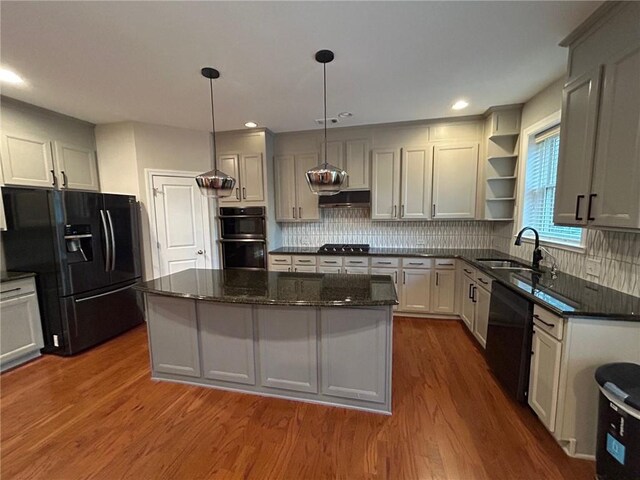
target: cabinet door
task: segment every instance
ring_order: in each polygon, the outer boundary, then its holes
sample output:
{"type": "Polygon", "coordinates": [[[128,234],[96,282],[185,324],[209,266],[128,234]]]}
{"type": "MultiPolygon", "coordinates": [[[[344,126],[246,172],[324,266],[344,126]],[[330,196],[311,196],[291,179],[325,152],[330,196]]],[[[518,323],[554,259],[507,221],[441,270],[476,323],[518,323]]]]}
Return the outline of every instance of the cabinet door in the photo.
{"type": "Polygon", "coordinates": [[[295,272],[308,273],[316,273],[316,266],[314,265],[310,265],[304,266],[298,265],[293,267],[293,271],[295,272]]]}
{"type": "Polygon", "coordinates": [[[430,303],[431,281],[432,271],[425,269],[404,269],[402,273],[401,303],[399,310],[409,312],[428,312],[430,309],[430,303]]]}
{"type": "Polygon", "coordinates": [[[275,179],[276,217],[277,221],[290,221],[296,219],[296,181],[294,155],[282,155],[275,158],[275,179]]]}
{"type": "Polygon", "coordinates": [[[475,304],[472,296],[475,283],[471,278],[465,275],[464,278],[462,295],[463,295],[461,307],[462,307],[461,316],[466,325],[472,333],[474,331],[475,315],[475,304]]]}
{"type": "Polygon", "coordinates": [[[196,308],[195,300],[180,299],[153,295],[147,295],[147,315],[153,370],[157,372],[193,377],[200,377],[200,368],[196,308]]]}
{"type": "Polygon", "coordinates": [[[344,308],[322,308],[321,313],[322,365],[321,372],[322,393],[326,395],[382,403],[386,402],[386,373],[387,369],[386,360],[389,356],[386,351],[389,333],[388,310],[384,309],[344,308]]]}
{"type": "Polygon", "coordinates": [[[431,197],[433,160],[432,159],[432,148],[426,147],[418,148],[402,148],[402,169],[400,218],[422,220],[431,218],[431,197]]]}
{"type": "Polygon", "coordinates": [[[343,169],[345,168],[344,161],[344,143],[341,141],[331,141],[326,144],[322,143],[321,152],[321,158],[324,163],[325,154],[325,147],[326,149],[327,157],[327,162],[330,164],[343,169]]]}
{"type": "Polygon", "coordinates": [[[450,219],[475,218],[478,159],[478,143],[461,143],[460,144],[434,146],[433,219],[450,219]]]}
{"type": "Polygon", "coordinates": [[[557,407],[557,402],[559,386],[560,368],[562,345],[560,341],[554,339],[535,325],[532,343],[532,349],[528,401],[531,407],[550,432],[554,432],[557,407]]]}
{"type": "Polygon", "coordinates": [[[640,45],[637,43],[605,65],[598,128],[597,148],[595,157],[593,183],[591,190],[592,226],[606,227],[640,229],[640,146],[640,45]]]}
{"type": "Polygon", "coordinates": [[[9,185],[19,185],[45,187],[56,187],[58,178],[54,175],[54,168],[50,140],[33,135],[7,133],[2,135],[2,151],[1,160],[5,183],[9,185]]]}
{"type": "Polygon", "coordinates": [[[248,154],[242,156],[240,166],[241,188],[241,194],[242,202],[247,204],[260,203],[264,202],[265,198],[264,193],[264,168],[263,159],[261,154],[248,154]]]}
{"type": "Polygon", "coordinates": [[[5,300],[0,303],[1,314],[0,319],[0,367],[8,362],[37,351],[44,346],[36,293],[5,300]]]}
{"type": "Polygon", "coordinates": [[[319,220],[318,196],[312,193],[306,180],[306,172],[318,164],[318,160],[316,152],[311,154],[303,154],[295,156],[296,195],[296,202],[297,206],[296,211],[297,219],[304,220],[319,220]]]}
{"type": "Polygon", "coordinates": [[[317,313],[315,308],[290,307],[257,307],[259,338],[261,382],[262,386],[288,390],[317,393],[318,389],[317,380],[317,344],[316,340],[317,322],[317,313]]]}
{"type": "Polygon", "coordinates": [[[60,176],[60,183],[63,188],[94,191],[99,191],[99,184],[97,164],[94,151],[86,148],[55,141],[54,146],[56,168],[60,176]]]}
{"type": "Polygon", "coordinates": [[[346,159],[345,157],[345,169],[348,175],[347,180],[347,189],[352,190],[363,190],[370,189],[370,159],[368,142],[365,140],[352,140],[345,142],[346,159]]]}
{"type": "Polygon", "coordinates": [[[444,314],[453,313],[455,309],[455,288],[456,280],[455,269],[451,270],[435,270],[435,279],[432,298],[432,306],[431,311],[437,313],[442,313],[444,314]]]}
{"type": "Polygon", "coordinates": [[[520,109],[510,110],[500,110],[496,111],[491,114],[491,129],[490,136],[492,137],[510,135],[518,135],[520,132],[520,109]]]}
{"type": "Polygon", "coordinates": [[[475,291],[474,298],[476,303],[475,306],[475,311],[474,334],[484,349],[486,346],[486,341],[489,317],[490,299],[491,295],[489,291],[479,287],[475,287],[475,291]]]}
{"type": "Polygon", "coordinates": [[[255,385],[254,346],[254,335],[252,309],[251,305],[236,305],[205,302],[198,302],[197,308],[201,329],[200,335],[203,371],[203,377],[211,379],[251,385],[255,385]]]}
{"type": "Polygon", "coordinates": [[[242,180],[240,176],[239,160],[239,156],[234,154],[230,154],[228,155],[222,155],[218,156],[217,165],[219,170],[226,174],[231,176],[236,179],[236,183],[234,191],[230,196],[218,199],[219,204],[236,204],[241,202],[241,196],[242,180]]]}
{"type": "Polygon", "coordinates": [[[377,149],[372,151],[372,188],[371,211],[371,218],[378,220],[394,220],[399,218],[399,198],[400,176],[400,152],[396,149],[377,149]]]}
{"type": "Polygon", "coordinates": [[[564,225],[585,225],[587,221],[587,206],[589,198],[596,132],[601,70],[597,68],[569,83],[563,88],[562,122],[560,134],[560,141],[554,210],[554,223],[564,225]]]}

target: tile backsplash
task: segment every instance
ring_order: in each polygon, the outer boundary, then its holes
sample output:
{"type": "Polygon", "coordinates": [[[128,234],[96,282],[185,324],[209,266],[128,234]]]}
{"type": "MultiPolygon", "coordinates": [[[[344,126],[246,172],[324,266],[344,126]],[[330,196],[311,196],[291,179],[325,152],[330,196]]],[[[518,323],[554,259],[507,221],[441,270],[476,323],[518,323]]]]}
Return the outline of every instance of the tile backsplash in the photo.
{"type": "Polygon", "coordinates": [[[438,248],[490,248],[492,243],[493,227],[492,222],[474,221],[402,221],[396,222],[374,221],[370,219],[370,210],[366,208],[354,208],[352,209],[321,209],[321,222],[282,224],[282,244],[286,246],[319,246],[326,243],[367,243],[374,247],[399,247],[410,248],[415,247],[438,248]]]}
{"type": "MultiPolygon", "coordinates": [[[[557,260],[558,269],[571,275],[640,297],[640,233],[632,233],[587,229],[586,234],[585,252],[572,251],[551,247],[546,247],[557,260]],[[598,277],[587,274],[587,260],[595,262],[595,267],[600,269],[598,277]]],[[[514,230],[513,223],[501,223],[494,226],[493,248],[528,261],[532,258],[533,244],[524,242],[521,246],[514,246],[514,230]]],[[[542,264],[549,265],[551,259],[547,258],[542,264]]],[[[549,256],[543,252],[544,257],[549,256]]]]}

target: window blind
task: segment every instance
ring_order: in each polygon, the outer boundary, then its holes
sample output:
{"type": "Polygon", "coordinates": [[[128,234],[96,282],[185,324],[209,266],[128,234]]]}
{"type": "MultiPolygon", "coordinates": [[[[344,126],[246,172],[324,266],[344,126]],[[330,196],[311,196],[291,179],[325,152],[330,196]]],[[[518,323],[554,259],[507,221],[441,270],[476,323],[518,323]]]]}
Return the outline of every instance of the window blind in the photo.
{"type": "Polygon", "coordinates": [[[553,219],[559,148],[559,124],[541,132],[534,137],[529,149],[526,166],[523,217],[523,226],[530,226],[538,230],[542,240],[574,246],[582,246],[582,228],[557,226],[553,224],[553,219]]]}

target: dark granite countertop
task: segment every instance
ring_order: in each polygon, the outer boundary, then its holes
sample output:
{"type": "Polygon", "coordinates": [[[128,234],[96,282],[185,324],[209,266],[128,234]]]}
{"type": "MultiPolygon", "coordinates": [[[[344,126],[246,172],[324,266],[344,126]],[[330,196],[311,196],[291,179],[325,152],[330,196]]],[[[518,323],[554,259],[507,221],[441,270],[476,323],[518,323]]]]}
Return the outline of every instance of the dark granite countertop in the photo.
{"type": "MultiPolygon", "coordinates": [[[[587,317],[634,321],[640,322],[640,298],[618,291],[560,272],[553,279],[549,271],[538,273],[524,271],[520,272],[501,270],[493,270],[477,262],[481,259],[508,259],[527,264],[521,259],[496,250],[482,249],[439,249],[417,248],[371,248],[367,254],[358,253],[362,256],[406,256],[444,258],[457,258],[467,261],[497,281],[539,305],[561,316],[568,317],[587,317]]],[[[282,247],[268,253],[301,255],[308,254],[319,255],[316,247],[282,247]]],[[[322,255],[333,255],[342,256],[343,254],[322,253],[322,255]]]]}
{"type": "Polygon", "coordinates": [[[300,306],[381,306],[398,304],[394,283],[388,275],[358,275],[230,270],[190,269],[184,271],[138,284],[134,288],[142,292],[225,303],[300,306]]]}
{"type": "Polygon", "coordinates": [[[37,275],[32,272],[14,272],[2,271],[0,274],[0,283],[3,283],[26,278],[34,277],[37,275]]]}

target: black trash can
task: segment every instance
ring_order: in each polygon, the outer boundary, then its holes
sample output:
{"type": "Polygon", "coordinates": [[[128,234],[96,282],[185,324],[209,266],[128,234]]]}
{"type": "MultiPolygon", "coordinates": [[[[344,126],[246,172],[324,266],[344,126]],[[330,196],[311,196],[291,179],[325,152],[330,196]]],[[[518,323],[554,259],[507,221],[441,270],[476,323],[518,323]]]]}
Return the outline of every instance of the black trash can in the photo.
{"type": "Polygon", "coordinates": [[[598,431],[596,455],[596,472],[599,480],[640,480],[640,365],[631,363],[611,363],[600,367],[596,370],[595,377],[600,389],[598,431]]]}

